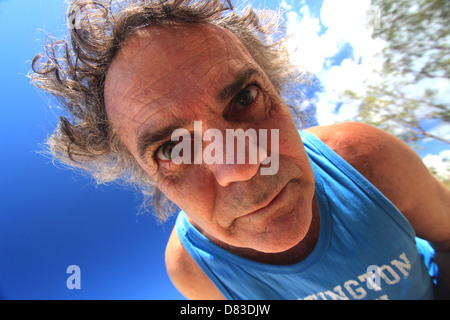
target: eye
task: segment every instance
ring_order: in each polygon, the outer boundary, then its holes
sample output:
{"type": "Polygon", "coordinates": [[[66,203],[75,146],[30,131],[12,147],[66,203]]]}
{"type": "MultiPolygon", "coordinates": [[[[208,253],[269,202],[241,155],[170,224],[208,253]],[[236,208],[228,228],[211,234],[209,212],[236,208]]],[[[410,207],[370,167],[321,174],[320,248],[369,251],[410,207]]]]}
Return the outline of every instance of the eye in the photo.
{"type": "Polygon", "coordinates": [[[244,89],[239,92],[235,98],[235,107],[239,110],[249,106],[254,102],[258,95],[258,87],[255,85],[251,85],[244,89]]]}
{"type": "Polygon", "coordinates": [[[175,145],[175,143],[167,143],[163,145],[157,150],[156,155],[157,160],[166,161],[170,161],[172,160],[172,156],[171,154],[173,149],[175,145]]]}

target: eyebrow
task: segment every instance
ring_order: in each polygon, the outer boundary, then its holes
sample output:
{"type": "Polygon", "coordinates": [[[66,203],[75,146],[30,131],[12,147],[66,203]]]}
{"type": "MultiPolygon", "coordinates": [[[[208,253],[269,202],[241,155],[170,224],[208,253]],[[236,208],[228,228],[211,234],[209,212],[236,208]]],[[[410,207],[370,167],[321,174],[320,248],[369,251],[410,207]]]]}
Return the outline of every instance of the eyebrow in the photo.
{"type": "Polygon", "coordinates": [[[217,95],[217,101],[224,102],[229,100],[238,94],[238,93],[242,88],[255,74],[260,76],[261,72],[254,68],[249,67],[242,69],[236,77],[234,81],[221,90],[217,95]]]}
{"type": "Polygon", "coordinates": [[[160,141],[167,140],[172,134],[176,129],[184,128],[187,124],[187,121],[179,121],[166,127],[159,129],[155,131],[149,131],[145,132],[138,137],[137,145],[140,157],[144,162],[148,162],[145,156],[149,148],[156,143],[160,141]]]}

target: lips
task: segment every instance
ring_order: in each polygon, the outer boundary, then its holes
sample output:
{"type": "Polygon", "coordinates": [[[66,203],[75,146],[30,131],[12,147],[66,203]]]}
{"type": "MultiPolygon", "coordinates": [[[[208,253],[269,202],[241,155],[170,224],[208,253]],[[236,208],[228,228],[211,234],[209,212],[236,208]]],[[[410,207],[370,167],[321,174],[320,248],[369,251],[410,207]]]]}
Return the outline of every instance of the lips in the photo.
{"type": "Polygon", "coordinates": [[[243,216],[251,216],[263,213],[264,212],[270,211],[271,209],[276,207],[278,202],[280,202],[283,195],[284,194],[287,187],[292,181],[293,180],[289,180],[283,187],[280,191],[276,193],[271,197],[267,198],[257,209],[246,214],[243,216]]]}

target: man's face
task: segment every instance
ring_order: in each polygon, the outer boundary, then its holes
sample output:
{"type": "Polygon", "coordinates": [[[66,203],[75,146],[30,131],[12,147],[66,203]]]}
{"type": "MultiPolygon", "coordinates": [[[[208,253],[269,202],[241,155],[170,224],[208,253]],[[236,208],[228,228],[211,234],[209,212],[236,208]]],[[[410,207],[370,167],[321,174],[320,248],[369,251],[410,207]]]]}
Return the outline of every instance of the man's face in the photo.
{"type": "MultiPolygon", "coordinates": [[[[215,242],[241,248],[249,248],[263,252],[282,252],[299,243],[307,233],[311,222],[311,207],[314,194],[314,176],[293,119],[287,107],[263,71],[236,37],[221,27],[206,24],[177,27],[155,27],[142,30],[130,38],[114,59],[107,76],[105,87],[106,106],[108,118],[126,146],[161,191],[187,214],[189,220],[206,236],[215,242]],[[210,128],[224,134],[223,146],[225,150],[226,129],[253,129],[258,133],[263,129],[267,130],[268,139],[266,151],[269,156],[274,142],[278,144],[279,154],[275,155],[279,166],[276,174],[261,175],[263,156],[255,163],[246,160],[244,164],[230,163],[224,161],[176,164],[170,156],[170,151],[176,142],[171,141],[171,134],[178,128],[185,128],[194,137],[194,128],[200,136],[210,128]],[[279,141],[271,141],[271,133],[278,129],[279,141]],[[201,123],[201,130],[194,122],[201,123]]],[[[211,141],[203,141],[203,150],[209,145],[211,141]]]]}

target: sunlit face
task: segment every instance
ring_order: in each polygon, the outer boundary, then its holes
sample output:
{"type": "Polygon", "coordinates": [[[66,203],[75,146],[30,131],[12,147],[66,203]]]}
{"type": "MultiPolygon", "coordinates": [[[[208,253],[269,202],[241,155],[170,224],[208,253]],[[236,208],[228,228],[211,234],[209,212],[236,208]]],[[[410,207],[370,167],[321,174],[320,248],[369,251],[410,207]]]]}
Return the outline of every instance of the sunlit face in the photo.
{"type": "MultiPolygon", "coordinates": [[[[206,24],[147,28],[132,36],[116,56],[108,72],[105,87],[106,106],[108,117],[114,128],[137,161],[152,179],[158,188],[187,214],[189,220],[206,236],[217,243],[239,248],[249,248],[262,252],[282,252],[294,246],[305,237],[311,222],[311,207],[314,194],[314,177],[295,124],[288,109],[263,71],[236,37],[221,27],[206,24]],[[226,129],[255,129],[279,130],[279,167],[275,175],[261,175],[262,157],[255,163],[224,163],[175,164],[169,154],[175,143],[170,139],[174,129],[183,128],[194,134],[194,121],[201,121],[202,133],[212,128],[222,132],[224,137],[226,129]]],[[[271,144],[267,143],[267,155],[271,152],[271,144]]],[[[203,142],[204,149],[211,142],[203,142]]]]}

